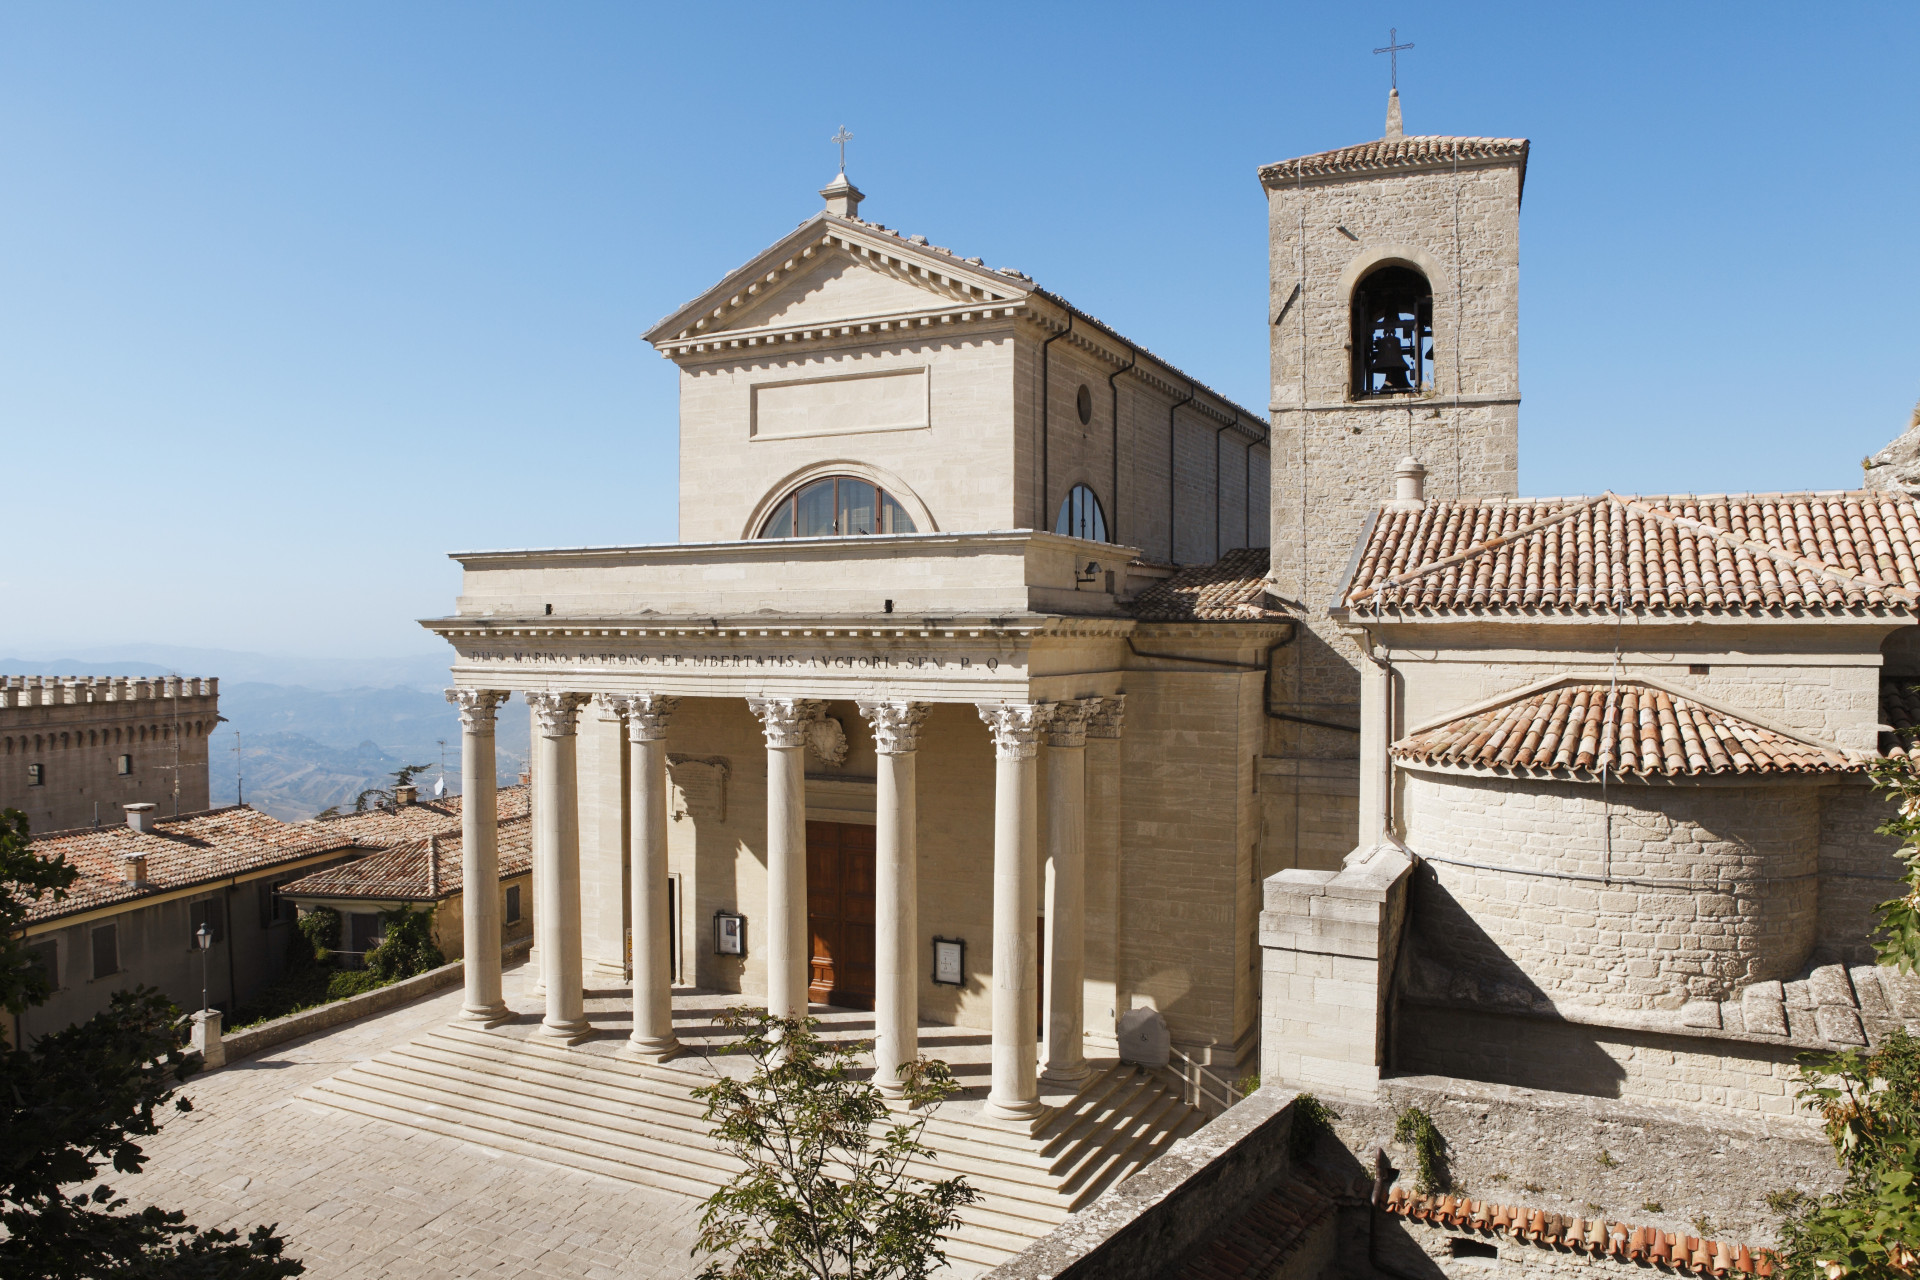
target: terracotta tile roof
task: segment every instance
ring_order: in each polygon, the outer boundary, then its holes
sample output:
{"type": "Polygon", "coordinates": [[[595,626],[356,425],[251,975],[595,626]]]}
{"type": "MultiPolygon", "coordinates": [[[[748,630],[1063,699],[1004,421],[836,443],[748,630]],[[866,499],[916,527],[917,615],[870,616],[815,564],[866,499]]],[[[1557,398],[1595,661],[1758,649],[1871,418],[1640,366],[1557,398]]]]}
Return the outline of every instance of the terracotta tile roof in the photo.
{"type": "Polygon", "coordinates": [[[1768,1250],[1609,1221],[1547,1212],[1537,1208],[1498,1204],[1451,1195],[1423,1195],[1395,1185],[1387,1195],[1383,1207],[1388,1213],[1448,1230],[1522,1241],[1547,1249],[1564,1249],[1627,1263],[1649,1263],[1692,1274],[1772,1276],[1775,1262],[1768,1250]]]}
{"type": "Polygon", "coordinates": [[[283,822],[243,805],[155,820],[151,831],[140,833],[123,824],[52,833],[33,839],[34,852],[62,856],[81,874],[63,899],[42,898],[29,912],[29,923],[56,919],[105,906],[258,871],[325,852],[351,849],[356,844],[350,834],[283,822]],[[146,884],[138,887],[125,883],[126,857],[137,852],[147,855],[146,884]]]}
{"type": "Polygon", "coordinates": [[[1903,757],[1913,754],[1915,742],[1920,739],[1920,677],[1883,677],[1880,687],[1880,721],[1892,731],[1880,735],[1880,749],[1886,756],[1903,757]]]}
{"type": "MultiPolygon", "coordinates": [[[[463,841],[457,827],[453,832],[433,834],[424,839],[409,840],[347,864],[325,869],[282,886],[281,893],[294,898],[334,898],[421,901],[438,901],[460,891],[463,881],[463,841]]],[[[502,818],[498,830],[501,880],[528,873],[532,866],[530,814],[523,812],[502,818]]]]}
{"type": "Polygon", "coordinates": [[[1342,603],[1356,614],[1470,615],[1584,613],[1752,614],[1913,613],[1920,602],[1920,508],[1902,493],[1852,492],[1627,498],[1608,493],[1592,498],[1428,503],[1422,511],[1380,511],[1362,548],[1342,603]]]}
{"type": "Polygon", "coordinates": [[[1143,621],[1210,621],[1283,619],[1290,616],[1277,599],[1267,593],[1268,548],[1248,548],[1232,551],[1211,564],[1188,567],[1144,590],[1128,607],[1129,612],[1143,621]]]}
{"type": "Polygon", "coordinates": [[[1758,773],[1763,774],[1853,771],[1865,768],[1864,759],[1797,740],[1660,688],[1638,682],[1579,681],[1546,688],[1405,737],[1389,748],[1394,758],[1415,763],[1489,769],[1529,776],[1562,776],[1604,772],[1671,777],[1758,773]]]}
{"type": "Polygon", "coordinates": [[[1395,139],[1382,139],[1262,166],[1258,173],[1263,184],[1278,185],[1300,178],[1372,173],[1398,169],[1439,168],[1512,158],[1524,164],[1529,151],[1529,140],[1504,138],[1429,136],[1408,136],[1395,139]]]}
{"type": "Polygon", "coordinates": [[[1303,1170],[1283,1182],[1218,1229],[1171,1274],[1174,1280],[1263,1280],[1274,1275],[1285,1259],[1304,1243],[1310,1230],[1334,1211],[1334,1199],[1309,1170],[1303,1170]]]}
{"type": "MultiPolygon", "coordinates": [[[[331,831],[350,833],[359,845],[386,847],[407,841],[423,839],[434,834],[458,833],[461,825],[462,796],[451,795],[439,800],[423,800],[413,804],[313,820],[313,824],[331,831]]],[[[497,795],[498,810],[501,821],[530,812],[530,788],[526,783],[499,789],[497,795]]]]}

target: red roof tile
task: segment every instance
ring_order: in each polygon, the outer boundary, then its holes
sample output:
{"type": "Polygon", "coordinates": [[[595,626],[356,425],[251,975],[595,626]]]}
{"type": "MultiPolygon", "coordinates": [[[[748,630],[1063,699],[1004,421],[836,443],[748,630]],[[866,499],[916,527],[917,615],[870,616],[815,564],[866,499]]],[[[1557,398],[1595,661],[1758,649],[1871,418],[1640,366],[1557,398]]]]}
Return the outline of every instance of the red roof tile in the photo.
{"type": "Polygon", "coordinates": [[[1515,159],[1524,165],[1530,145],[1526,139],[1434,136],[1406,136],[1395,139],[1382,139],[1263,166],[1258,173],[1263,184],[1278,185],[1301,178],[1371,173],[1400,169],[1444,168],[1459,164],[1515,159]]]}
{"type": "Polygon", "coordinates": [[[35,853],[62,856],[81,873],[63,899],[42,898],[29,912],[30,923],[55,919],[117,903],[263,870],[325,852],[350,850],[356,844],[350,833],[283,822],[241,805],[156,820],[145,834],[123,824],[47,834],[33,839],[35,853]],[[147,855],[146,884],[138,887],[125,882],[126,858],[139,852],[147,855]]]}
{"type": "Polygon", "coordinates": [[[1854,492],[1627,498],[1607,493],[1594,498],[1430,503],[1417,512],[1381,510],[1362,549],[1343,603],[1356,614],[1485,615],[1507,613],[1913,613],[1920,602],[1920,508],[1902,493],[1854,492]]]}
{"type": "Polygon", "coordinates": [[[1803,742],[1659,688],[1635,682],[1566,682],[1412,734],[1393,744],[1390,752],[1399,761],[1478,768],[1535,776],[1609,772],[1671,777],[1755,773],[1805,773],[1860,770],[1865,761],[1841,752],[1803,742]]]}
{"type": "MultiPolygon", "coordinates": [[[[463,881],[463,841],[457,830],[405,842],[350,863],[328,868],[282,886],[280,892],[289,897],[424,901],[439,901],[461,890],[463,881]]],[[[501,880],[528,873],[531,868],[531,816],[523,812],[511,817],[503,816],[497,831],[501,880]]]]}
{"type": "Polygon", "coordinates": [[[1257,621],[1283,619],[1291,616],[1268,591],[1269,551],[1264,547],[1233,550],[1211,564],[1188,567],[1144,590],[1128,607],[1130,613],[1144,621],[1257,621]]]}
{"type": "Polygon", "coordinates": [[[1449,1230],[1503,1236],[1548,1248],[1560,1248],[1631,1262],[1653,1261],[1695,1274],[1772,1276],[1774,1269],[1771,1251],[1600,1219],[1546,1212],[1538,1208],[1502,1205],[1450,1195],[1425,1195],[1395,1184],[1381,1206],[1390,1214],[1449,1230]]]}
{"type": "MultiPolygon", "coordinates": [[[[461,824],[462,796],[451,795],[437,800],[424,800],[413,804],[378,808],[362,813],[349,813],[330,818],[315,819],[312,823],[330,831],[350,833],[358,844],[385,847],[406,841],[422,839],[433,834],[458,833],[461,824]]],[[[499,789],[497,795],[498,810],[501,821],[530,812],[530,786],[521,784],[499,789]]]]}

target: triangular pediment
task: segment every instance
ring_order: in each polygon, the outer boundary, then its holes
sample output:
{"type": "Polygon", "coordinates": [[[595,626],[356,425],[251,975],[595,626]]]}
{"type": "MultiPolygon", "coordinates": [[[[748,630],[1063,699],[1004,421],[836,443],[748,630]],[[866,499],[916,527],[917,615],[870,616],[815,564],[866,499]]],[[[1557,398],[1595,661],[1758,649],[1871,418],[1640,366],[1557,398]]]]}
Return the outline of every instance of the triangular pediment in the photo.
{"type": "Polygon", "coordinates": [[[819,214],[648,331],[647,339],[657,344],[719,334],[869,320],[961,305],[1023,300],[1032,284],[862,222],[819,214]]]}

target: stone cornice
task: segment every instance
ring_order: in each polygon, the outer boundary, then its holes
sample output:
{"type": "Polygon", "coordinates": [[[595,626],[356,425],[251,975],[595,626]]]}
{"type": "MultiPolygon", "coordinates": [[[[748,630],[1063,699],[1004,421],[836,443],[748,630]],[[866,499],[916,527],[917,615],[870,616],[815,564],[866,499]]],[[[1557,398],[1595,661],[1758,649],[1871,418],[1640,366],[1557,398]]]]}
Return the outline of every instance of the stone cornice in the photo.
{"type": "MultiPolygon", "coordinates": [[[[423,627],[450,641],[513,638],[575,640],[583,644],[614,638],[676,640],[750,641],[777,638],[865,644],[877,639],[901,641],[931,639],[1000,641],[1021,637],[1123,637],[1142,625],[1127,618],[1029,614],[989,618],[938,618],[895,622],[882,615],[872,621],[842,618],[812,618],[802,615],[757,620],[692,618],[645,619],[641,626],[633,619],[569,619],[557,626],[558,619],[445,618],[422,621],[423,627]]],[[[1206,626],[1184,629],[1203,636],[1216,634],[1206,626]]],[[[1247,628],[1249,623],[1211,625],[1247,628]]]]}

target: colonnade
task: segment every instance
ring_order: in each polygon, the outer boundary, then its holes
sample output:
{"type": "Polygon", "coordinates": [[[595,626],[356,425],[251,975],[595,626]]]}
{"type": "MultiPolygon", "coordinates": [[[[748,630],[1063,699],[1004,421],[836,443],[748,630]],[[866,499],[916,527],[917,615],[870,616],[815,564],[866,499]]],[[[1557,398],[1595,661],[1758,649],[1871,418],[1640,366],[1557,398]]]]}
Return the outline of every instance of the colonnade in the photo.
{"type": "MultiPolygon", "coordinates": [[[[1086,741],[1120,735],[1125,695],[1047,702],[977,704],[995,748],[991,986],[992,1070],[986,1114],[1016,1124],[1039,1117],[1039,1007],[1044,999],[1047,1081],[1070,1085],[1083,1080],[1086,741]],[[1048,838],[1043,888],[1038,843],[1040,796],[1038,748],[1048,744],[1045,796],[1048,838]],[[1040,993],[1037,928],[1045,893],[1046,991],[1040,993]]],[[[873,699],[856,704],[872,729],[877,754],[875,851],[875,1081],[897,1097],[900,1068],[918,1057],[918,1003],[921,951],[917,914],[917,749],[930,702],[873,699]]],[[[535,929],[547,1005],[538,1034],[572,1044],[586,1035],[575,726],[585,693],[527,691],[535,723],[535,929]]],[[[625,719],[631,750],[632,1034],[622,1052],[655,1062],[678,1052],[672,1025],[667,839],[668,793],[665,740],[678,698],[656,694],[599,694],[600,705],[625,719]]],[[[811,945],[808,923],[804,752],[808,727],[825,713],[823,700],[752,697],[748,706],[761,723],[767,751],[767,899],[765,907],[767,1006],[777,1016],[806,1014],[811,945]]],[[[502,996],[494,725],[505,690],[449,689],[462,721],[465,989],[461,1018],[491,1025],[510,1017],[502,996]]]]}

